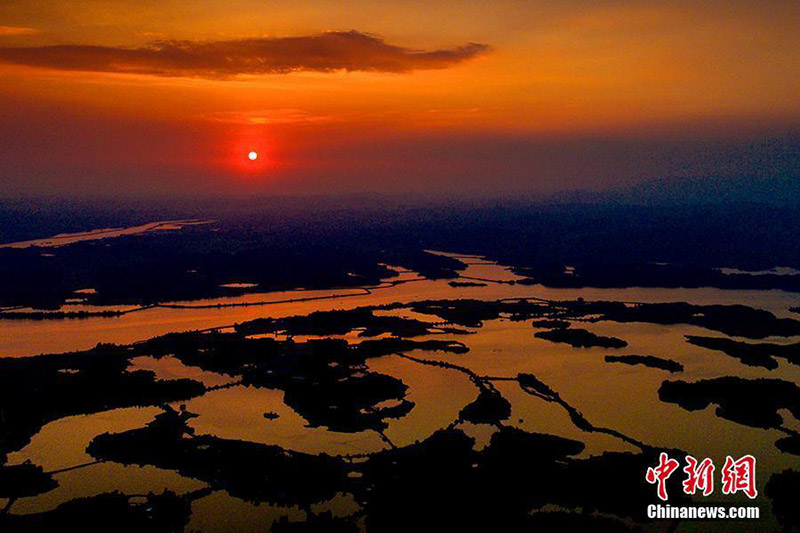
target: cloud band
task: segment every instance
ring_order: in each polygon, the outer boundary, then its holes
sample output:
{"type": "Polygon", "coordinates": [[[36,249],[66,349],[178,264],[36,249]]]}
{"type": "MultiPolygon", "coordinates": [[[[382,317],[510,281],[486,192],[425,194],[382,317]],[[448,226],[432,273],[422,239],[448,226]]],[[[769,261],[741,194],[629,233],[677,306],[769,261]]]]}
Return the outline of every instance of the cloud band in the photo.
{"type": "Polygon", "coordinates": [[[156,41],[144,47],[132,48],[80,45],[0,48],[0,62],[61,70],[140,74],[174,77],[193,77],[221,79],[243,75],[284,74],[300,71],[330,72],[339,71],[360,71],[394,73],[403,73],[418,70],[447,68],[471,59],[489,51],[489,45],[472,43],[448,49],[419,50],[388,44],[381,38],[356,31],[330,32],[309,36],[197,42],[193,41],[156,41]]]}

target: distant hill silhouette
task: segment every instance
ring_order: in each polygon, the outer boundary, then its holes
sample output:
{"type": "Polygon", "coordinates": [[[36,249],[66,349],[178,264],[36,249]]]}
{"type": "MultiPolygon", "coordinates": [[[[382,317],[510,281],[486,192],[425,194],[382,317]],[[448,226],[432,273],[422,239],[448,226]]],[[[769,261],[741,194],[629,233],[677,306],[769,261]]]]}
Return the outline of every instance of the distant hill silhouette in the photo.
{"type": "Polygon", "coordinates": [[[709,176],[690,178],[666,178],[600,192],[576,191],[559,194],[555,197],[558,201],[565,202],[612,203],[617,204],[652,205],[709,204],[731,204],[738,203],[761,204],[792,207],[800,205],[800,176],[784,176],[768,177],[742,176],[728,177],[709,176]]]}

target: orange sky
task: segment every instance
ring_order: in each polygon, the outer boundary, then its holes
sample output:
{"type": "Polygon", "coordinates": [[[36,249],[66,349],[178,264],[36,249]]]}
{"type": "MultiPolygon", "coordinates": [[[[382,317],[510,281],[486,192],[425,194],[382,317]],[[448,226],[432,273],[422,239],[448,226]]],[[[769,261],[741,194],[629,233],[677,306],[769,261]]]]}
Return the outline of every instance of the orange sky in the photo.
{"type": "Polygon", "coordinates": [[[644,179],[723,172],[760,173],[770,150],[796,150],[800,86],[800,12],[794,2],[669,2],[503,1],[271,2],[260,0],[190,1],[5,0],[0,6],[0,116],[2,123],[0,183],[8,194],[166,194],[180,192],[446,192],[458,187],[475,194],[534,192],[576,187],[601,188],[644,179]],[[255,164],[245,160],[250,148],[263,153],[255,164]],[[753,154],[753,146],[766,146],[769,152],[753,154]]]}

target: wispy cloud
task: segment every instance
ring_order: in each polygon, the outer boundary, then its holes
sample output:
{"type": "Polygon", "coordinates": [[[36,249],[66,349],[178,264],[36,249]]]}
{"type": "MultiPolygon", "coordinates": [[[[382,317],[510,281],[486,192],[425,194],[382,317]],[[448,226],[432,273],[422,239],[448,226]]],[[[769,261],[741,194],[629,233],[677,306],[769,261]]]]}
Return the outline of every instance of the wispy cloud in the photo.
{"type": "Polygon", "coordinates": [[[200,118],[217,122],[244,125],[266,125],[289,124],[313,124],[332,121],[332,116],[322,115],[315,115],[299,109],[270,109],[267,110],[218,112],[200,116],[200,118]]]}
{"type": "Polygon", "coordinates": [[[28,35],[38,33],[37,29],[25,27],[0,26],[0,36],[13,36],[28,35]]]}
{"type": "Polygon", "coordinates": [[[342,32],[329,32],[308,36],[195,42],[191,41],[156,41],[144,47],[132,48],[80,45],[0,48],[0,61],[16,64],[62,70],[141,74],[175,77],[229,78],[241,75],[284,74],[299,71],[331,72],[336,71],[361,71],[401,73],[417,70],[447,68],[488,52],[489,45],[473,43],[446,49],[420,50],[389,44],[379,37],[355,31],[342,32]]]}

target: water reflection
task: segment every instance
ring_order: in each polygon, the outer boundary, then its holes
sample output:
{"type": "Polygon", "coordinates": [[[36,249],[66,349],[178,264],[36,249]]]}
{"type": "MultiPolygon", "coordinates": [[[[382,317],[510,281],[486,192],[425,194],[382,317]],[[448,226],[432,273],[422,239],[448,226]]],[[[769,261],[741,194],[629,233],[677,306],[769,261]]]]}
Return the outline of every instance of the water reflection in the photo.
{"type": "MultiPolygon", "coordinates": [[[[457,355],[418,351],[408,352],[415,358],[453,363],[484,376],[512,378],[522,373],[534,374],[597,426],[608,427],[654,446],[675,447],[722,464],[726,455],[756,454],[759,462],[759,489],[762,493],[770,473],[797,466],[797,457],[775,449],[774,441],[784,435],[777,430],[748,427],[716,416],[714,406],[695,412],[659,400],[657,390],[670,373],[655,368],[606,363],[604,355],[649,355],[674,360],[685,366],[680,378],[686,382],[732,375],[750,379],[770,377],[800,384],[800,367],[781,360],[776,370],[743,365],[738,359],[685,342],[687,335],[719,335],[697,326],[610,322],[580,323],[580,327],[598,335],[623,339],[629,344],[622,349],[576,348],[534,337],[530,321],[517,322],[502,318],[486,322],[472,334],[444,336],[468,344],[470,352],[457,355]]],[[[170,332],[214,328],[266,316],[276,318],[319,311],[429,299],[537,297],[558,300],[576,299],[651,302],[685,301],[697,304],[746,303],[785,317],[796,299],[782,291],[742,292],[711,289],[554,289],[489,282],[486,286],[452,287],[445,281],[418,280],[416,274],[404,272],[402,282],[364,291],[287,291],[180,304],[188,307],[143,309],[120,317],[61,321],[0,321],[0,352],[14,356],[84,349],[100,341],[124,344],[170,332]],[[270,301],[264,306],[206,308],[197,306],[270,301]]],[[[236,385],[238,379],[187,365],[169,355],[160,358],[134,357],[131,368],[154,371],[158,379],[192,378],[216,389],[185,403],[187,411],[199,415],[188,422],[196,434],[279,446],[291,451],[337,455],[368,454],[421,441],[455,421],[464,406],[475,400],[479,391],[465,374],[451,369],[429,366],[393,355],[369,359],[368,370],[400,379],[408,386],[407,397],[415,406],[405,417],[390,419],[382,435],[375,431],[338,432],[314,426],[285,404],[282,390],[236,385]]],[[[84,449],[97,434],[143,427],[160,411],[156,407],[114,410],[87,416],[67,417],[47,424],[25,448],[8,456],[9,465],[30,460],[51,472],[93,462],[84,449]]],[[[39,496],[21,499],[14,504],[14,514],[48,510],[65,501],[116,489],[133,494],[169,488],[180,494],[203,488],[206,484],[157,467],[128,467],[105,462],[56,474],[60,488],[39,496]]],[[[497,381],[496,388],[513,406],[507,425],[586,443],[578,457],[595,457],[606,451],[635,451],[635,447],[611,435],[581,431],[562,407],[525,393],[516,381],[497,381]]],[[[213,530],[262,530],[279,518],[302,521],[308,513],[300,508],[248,504],[219,490],[193,502],[190,528],[213,530]]],[[[464,277],[505,282],[516,278],[508,270],[475,257],[458,256],[469,262],[464,277]]],[[[494,429],[491,425],[459,423],[466,433],[476,438],[476,450],[486,446],[494,429]]],[[[350,495],[342,495],[320,506],[349,516],[359,508],[350,495]]],[[[405,309],[377,311],[375,315],[407,317],[434,323],[437,318],[405,309]]],[[[786,412],[787,427],[796,431],[800,423],[786,412]]],[[[338,337],[354,342],[359,340],[359,330],[338,337]]],[[[766,339],[779,343],[797,342],[797,338],[766,339]]],[[[295,336],[298,343],[315,336],[295,336]]],[[[416,340],[443,338],[434,334],[416,340]]]]}

